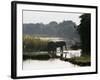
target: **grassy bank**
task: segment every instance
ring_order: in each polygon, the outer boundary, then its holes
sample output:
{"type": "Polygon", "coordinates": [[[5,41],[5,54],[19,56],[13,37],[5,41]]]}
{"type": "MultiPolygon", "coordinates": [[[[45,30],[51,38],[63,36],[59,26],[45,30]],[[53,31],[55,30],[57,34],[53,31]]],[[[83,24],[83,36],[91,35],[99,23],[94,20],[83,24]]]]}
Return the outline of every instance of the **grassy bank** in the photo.
{"type": "Polygon", "coordinates": [[[68,61],[72,63],[73,64],[75,64],[81,66],[90,66],[91,64],[91,60],[89,55],[84,55],[80,57],[68,58],[63,60],[68,61]]]}

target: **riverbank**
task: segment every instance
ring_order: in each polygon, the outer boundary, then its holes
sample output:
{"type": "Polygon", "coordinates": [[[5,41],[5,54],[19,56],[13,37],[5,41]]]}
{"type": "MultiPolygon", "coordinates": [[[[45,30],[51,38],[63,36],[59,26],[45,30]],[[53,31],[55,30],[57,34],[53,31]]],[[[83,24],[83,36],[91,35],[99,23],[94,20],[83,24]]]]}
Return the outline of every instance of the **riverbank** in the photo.
{"type": "Polygon", "coordinates": [[[73,64],[75,64],[81,66],[91,66],[91,60],[89,55],[82,55],[84,56],[70,58],[63,59],[63,58],[60,60],[68,61],[72,63],[73,64]]]}

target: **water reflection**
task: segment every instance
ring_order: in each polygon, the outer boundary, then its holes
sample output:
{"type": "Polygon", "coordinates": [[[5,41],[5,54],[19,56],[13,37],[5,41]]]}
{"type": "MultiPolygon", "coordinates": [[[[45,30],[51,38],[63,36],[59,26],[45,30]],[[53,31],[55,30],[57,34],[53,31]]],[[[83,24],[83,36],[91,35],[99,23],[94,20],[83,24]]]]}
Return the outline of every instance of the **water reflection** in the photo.
{"type": "MultiPolygon", "coordinates": [[[[37,70],[42,69],[60,69],[67,68],[80,67],[69,62],[61,60],[58,58],[53,58],[55,59],[43,60],[36,60],[28,59],[23,61],[23,70],[32,70],[36,69],[34,70],[39,69],[37,70]]],[[[66,58],[76,57],[80,57],[81,55],[81,50],[67,50],[66,52],[66,50],[62,53],[64,53],[63,56],[64,58],[66,55],[66,58]]],[[[60,54],[59,49],[57,53],[56,52],[57,56],[60,56],[61,52],[60,54]]],[[[43,52],[40,53],[43,54],[43,52]]],[[[47,54],[49,53],[44,53],[47,54]]],[[[38,54],[40,54],[39,52],[38,54]]],[[[27,52],[27,54],[28,54],[28,53],[27,52]]],[[[32,54],[33,54],[33,53],[32,52],[32,54]]],[[[36,54],[37,54],[37,53],[36,52],[36,54]]]]}
{"type": "Polygon", "coordinates": [[[25,60],[23,63],[23,70],[32,70],[36,69],[34,70],[39,69],[37,70],[42,69],[61,69],[66,68],[79,67],[76,65],[72,64],[68,62],[62,61],[59,59],[52,59],[43,61],[39,60],[33,60],[27,59],[29,60],[25,60]]]}

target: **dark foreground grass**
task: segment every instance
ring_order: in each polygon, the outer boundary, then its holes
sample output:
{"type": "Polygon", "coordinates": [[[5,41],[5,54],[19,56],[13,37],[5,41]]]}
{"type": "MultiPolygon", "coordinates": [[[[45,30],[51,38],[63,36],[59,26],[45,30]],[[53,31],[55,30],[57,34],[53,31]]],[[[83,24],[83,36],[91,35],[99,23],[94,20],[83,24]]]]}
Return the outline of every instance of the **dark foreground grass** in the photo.
{"type": "Polygon", "coordinates": [[[50,58],[51,57],[47,54],[41,55],[43,54],[38,54],[40,55],[30,55],[32,56],[28,55],[23,55],[23,60],[29,59],[38,60],[49,60],[50,58]]]}
{"type": "Polygon", "coordinates": [[[81,66],[91,66],[91,60],[89,55],[84,55],[80,57],[67,58],[66,57],[65,61],[68,61],[74,64],[81,66]]]}

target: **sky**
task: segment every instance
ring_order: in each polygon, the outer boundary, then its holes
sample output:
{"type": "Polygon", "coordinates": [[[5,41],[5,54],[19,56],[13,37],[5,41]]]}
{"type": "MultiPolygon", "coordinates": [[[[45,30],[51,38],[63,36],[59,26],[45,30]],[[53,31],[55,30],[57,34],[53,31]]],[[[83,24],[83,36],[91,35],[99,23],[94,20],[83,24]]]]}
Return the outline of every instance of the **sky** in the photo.
{"type": "Polygon", "coordinates": [[[80,20],[79,16],[83,14],[81,13],[77,13],[63,12],[54,12],[48,11],[50,12],[44,11],[30,11],[26,10],[28,11],[24,10],[23,13],[23,23],[40,23],[47,24],[53,21],[57,21],[55,22],[59,23],[63,21],[71,20],[77,24],[75,25],[79,25],[80,24],[80,20]]]}

